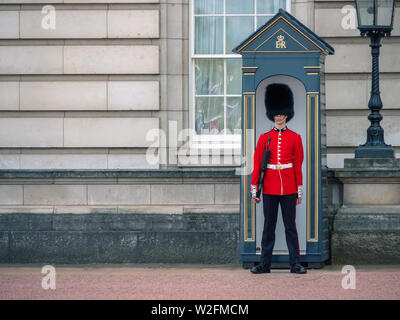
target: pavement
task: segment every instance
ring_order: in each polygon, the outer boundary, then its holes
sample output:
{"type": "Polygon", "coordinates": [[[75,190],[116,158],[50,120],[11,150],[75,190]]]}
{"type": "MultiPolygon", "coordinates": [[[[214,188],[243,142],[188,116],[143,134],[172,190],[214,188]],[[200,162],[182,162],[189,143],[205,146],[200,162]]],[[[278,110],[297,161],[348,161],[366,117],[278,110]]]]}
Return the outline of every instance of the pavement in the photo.
{"type": "Polygon", "coordinates": [[[291,274],[288,269],[273,269],[271,273],[256,275],[238,265],[196,265],[174,264],[121,264],[116,265],[54,265],[55,274],[42,271],[43,265],[0,265],[0,300],[59,300],[112,300],[116,299],[141,300],[157,300],[161,299],[178,300],[255,300],[281,299],[312,300],[320,299],[325,300],[360,300],[400,300],[400,265],[382,266],[354,266],[355,273],[342,272],[342,266],[326,266],[321,269],[309,269],[306,275],[291,274]],[[55,289],[43,289],[51,284],[55,284],[55,289]]]}

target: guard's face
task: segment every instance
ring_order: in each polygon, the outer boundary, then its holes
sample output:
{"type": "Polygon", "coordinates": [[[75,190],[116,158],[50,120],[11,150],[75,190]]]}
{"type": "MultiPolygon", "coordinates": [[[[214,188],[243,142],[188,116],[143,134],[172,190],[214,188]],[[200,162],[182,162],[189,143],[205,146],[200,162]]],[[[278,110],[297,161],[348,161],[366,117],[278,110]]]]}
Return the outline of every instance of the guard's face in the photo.
{"type": "Polygon", "coordinates": [[[274,118],[275,124],[276,122],[279,126],[280,125],[286,122],[287,116],[288,115],[275,115],[274,118]]]}

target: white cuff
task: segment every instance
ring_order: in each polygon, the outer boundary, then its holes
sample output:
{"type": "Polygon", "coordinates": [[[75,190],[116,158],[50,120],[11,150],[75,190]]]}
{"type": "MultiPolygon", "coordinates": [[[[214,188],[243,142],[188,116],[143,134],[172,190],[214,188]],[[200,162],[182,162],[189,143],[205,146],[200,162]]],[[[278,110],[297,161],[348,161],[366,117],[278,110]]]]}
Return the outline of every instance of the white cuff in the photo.
{"type": "Polygon", "coordinates": [[[252,198],[255,198],[256,197],[257,187],[256,185],[250,185],[250,191],[252,195],[252,198]]]}
{"type": "Polygon", "coordinates": [[[298,198],[301,199],[302,198],[303,186],[298,186],[298,198]]]}

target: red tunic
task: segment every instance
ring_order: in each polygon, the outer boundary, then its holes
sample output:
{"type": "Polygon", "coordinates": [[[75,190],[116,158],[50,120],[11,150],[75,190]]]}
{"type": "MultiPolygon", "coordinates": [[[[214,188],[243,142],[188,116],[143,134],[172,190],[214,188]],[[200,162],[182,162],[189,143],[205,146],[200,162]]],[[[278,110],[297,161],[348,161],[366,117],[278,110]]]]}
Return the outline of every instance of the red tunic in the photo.
{"type": "Polygon", "coordinates": [[[297,193],[302,185],[302,165],[304,157],[302,141],[300,135],[286,127],[280,130],[274,127],[270,131],[260,135],[256,147],[254,155],[254,162],[251,183],[251,185],[256,185],[258,191],[258,183],[261,172],[261,167],[264,151],[266,148],[269,135],[271,139],[269,147],[270,153],[269,164],[282,164],[293,163],[293,167],[282,169],[272,169],[268,168],[265,173],[262,194],[283,195],[297,193]]]}

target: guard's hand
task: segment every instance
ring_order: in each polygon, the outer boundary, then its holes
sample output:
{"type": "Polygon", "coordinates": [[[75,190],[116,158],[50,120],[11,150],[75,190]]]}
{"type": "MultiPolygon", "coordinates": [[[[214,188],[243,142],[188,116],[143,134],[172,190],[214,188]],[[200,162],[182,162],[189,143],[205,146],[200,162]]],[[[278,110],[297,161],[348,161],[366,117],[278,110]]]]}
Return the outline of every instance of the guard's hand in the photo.
{"type": "Polygon", "coordinates": [[[301,203],[302,200],[299,198],[297,198],[296,201],[296,205],[302,204],[301,203]]]}
{"type": "Polygon", "coordinates": [[[252,198],[252,202],[256,204],[257,203],[261,202],[261,199],[259,198],[252,198]]]}

